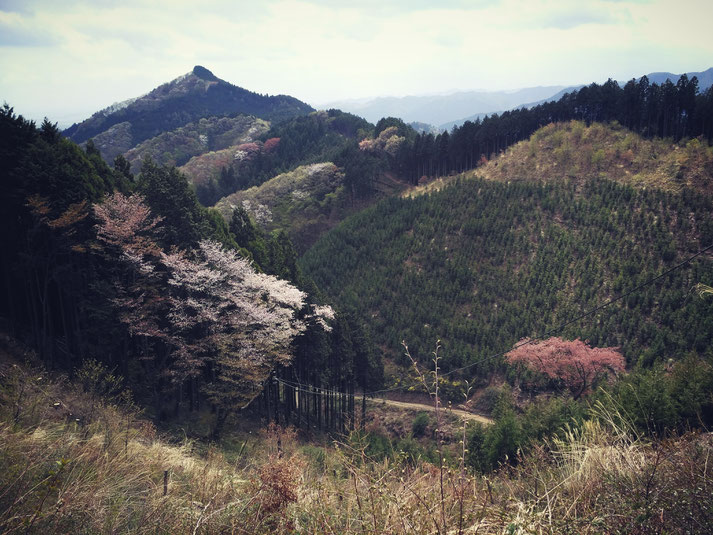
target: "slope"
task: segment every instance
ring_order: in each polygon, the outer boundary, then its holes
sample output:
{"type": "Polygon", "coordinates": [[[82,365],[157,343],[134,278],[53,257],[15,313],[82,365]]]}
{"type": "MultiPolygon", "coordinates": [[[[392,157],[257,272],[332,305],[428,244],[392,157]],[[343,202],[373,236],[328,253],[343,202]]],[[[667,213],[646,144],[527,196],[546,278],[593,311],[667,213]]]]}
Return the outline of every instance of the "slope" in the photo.
{"type": "Polygon", "coordinates": [[[263,184],[244,191],[239,191],[220,200],[216,207],[229,221],[235,206],[243,206],[255,221],[268,231],[279,229],[287,231],[298,250],[304,251],[329,224],[330,215],[340,200],[343,189],[344,175],[333,163],[327,162],[301,166],[290,172],[281,174],[263,184]]]}
{"type": "MultiPolygon", "coordinates": [[[[566,179],[580,180],[603,178],[634,187],[651,187],[670,192],[680,192],[684,187],[708,195],[713,194],[713,148],[697,139],[685,140],[680,144],[658,138],[646,139],[614,122],[606,126],[596,122],[587,127],[582,121],[571,121],[563,123],[552,123],[539,129],[527,140],[516,143],[499,155],[478,168],[459,176],[467,178],[480,177],[498,181],[526,180],[549,181],[566,179]]],[[[436,190],[456,180],[456,177],[443,177],[409,190],[406,195],[413,196],[436,190]]]]}
{"type": "MultiPolygon", "coordinates": [[[[236,145],[253,141],[269,129],[269,123],[264,120],[244,115],[239,115],[234,117],[207,117],[185,125],[169,132],[165,132],[143,142],[125,153],[126,158],[130,164],[132,173],[138,173],[143,159],[150,156],[158,165],[181,166],[187,163],[191,158],[203,154],[207,151],[217,151],[236,145]]],[[[94,141],[98,149],[103,150],[99,143],[100,137],[96,137],[94,141]]]]}
{"type": "Polygon", "coordinates": [[[184,171],[192,177],[197,187],[198,197],[204,205],[214,205],[222,198],[235,192],[259,185],[279,174],[290,171],[301,165],[332,161],[337,163],[350,148],[356,149],[358,141],[374,129],[373,125],[356,116],[336,110],[314,112],[274,125],[253,144],[233,148],[229,151],[207,153],[194,159],[184,167],[184,171]]]}
{"type": "MultiPolygon", "coordinates": [[[[620,184],[608,178],[606,172],[596,176],[562,173],[538,180],[536,163],[531,174],[502,176],[498,181],[477,178],[457,181],[428,195],[386,200],[350,218],[318,240],[300,261],[304,272],[341,306],[354,308],[368,320],[376,340],[392,356],[399,357],[403,339],[417,355],[428,356],[438,338],[443,342],[443,371],[478,362],[468,373],[482,376],[499,362],[487,357],[506,349],[523,337],[536,335],[640,284],[713,241],[713,224],[710,217],[713,202],[683,184],[671,191],[620,184]]],[[[713,281],[713,260],[707,255],[584,322],[566,328],[564,337],[581,337],[598,346],[620,346],[629,362],[649,362],[676,356],[686,351],[710,351],[713,323],[688,296],[693,283],[713,281]]],[[[504,158],[491,164],[500,170],[508,160],[504,158]]],[[[618,163],[608,161],[606,165],[618,169],[618,163]]]]}
{"type": "Polygon", "coordinates": [[[645,139],[615,123],[609,126],[597,123],[587,126],[578,120],[566,123],[551,124],[540,129],[527,141],[521,142],[511,147],[502,155],[478,170],[477,174],[493,180],[511,180],[525,177],[543,181],[565,177],[578,179],[604,177],[622,184],[627,184],[637,187],[651,187],[672,192],[680,192],[684,187],[706,194],[713,194],[713,148],[697,139],[685,140],[680,145],[659,138],[645,139]]]}
{"type": "MultiPolygon", "coordinates": [[[[244,419],[235,423],[229,440],[209,444],[189,439],[195,423],[186,421],[173,437],[158,433],[155,425],[138,412],[128,396],[105,391],[108,369],[89,365],[80,371],[84,381],[74,383],[53,377],[46,370],[23,363],[29,352],[8,356],[4,336],[0,340],[0,443],[4,451],[0,459],[0,529],[4,533],[131,533],[142,534],[209,533],[278,534],[294,533],[297,525],[306,533],[393,534],[434,533],[434,506],[443,505],[447,526],[463,526],[463,531],[490,534],[513,532],[512,527],[526,525],[541,533],[588,532],[589,527],[625,533],[676,533],[707,534],[713,518],[709,488],[713,483],[707,463],[713,451],[710,433],[644,442],[623,426],[611,427],[591,416],[588,421],[533,452],[518,454],[518,465],[487,475],[458,470],[459,452],[447,459],[442,472],[434,467],[436,445],[421,449],[412,437],[391,441],[381,433],[383,410],[369,412],[368,432],[339,438],[338,448],[327,437],[308,443],[297,439],[295,431],[272,424],[264,431],[244,419]],[[534,491],[544,481],[548,481],[550,504],[534,491]]],[[[477,427],[466,445],[476,453],[479,448],[477,427]]],[[[439,451],[455,450],[452,444],[440,444],[439,451]]],[[[401,415],[401,423],[409,424],[408,412],[401,415]]],[[[471,451],[464,450],[466,463],[471,463],[471,451]]]]}

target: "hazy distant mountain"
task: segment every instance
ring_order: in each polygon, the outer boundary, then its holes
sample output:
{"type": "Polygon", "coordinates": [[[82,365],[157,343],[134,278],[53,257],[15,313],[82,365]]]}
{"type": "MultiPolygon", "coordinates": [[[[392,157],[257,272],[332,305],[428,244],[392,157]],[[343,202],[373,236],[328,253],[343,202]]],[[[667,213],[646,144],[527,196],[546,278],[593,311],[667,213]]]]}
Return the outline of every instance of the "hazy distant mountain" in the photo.
{"type": "MultiPolygon", "coordinates": [[[[578,90],[583,85],[571,86],[542,86],[509,91],[479,91],[459,92],[446,95],[391,97],[337,101],[319,105],[323,108],[338,108],[361,116],[374,123],[383,117],[393,116],[398,117],[409,123],[419,123],[418,131],[439,130],[449,130],[462,124],[467,120],[474,121],[491,114],[522,107],[530,107],[546,102],[558,100],[566,93],[578,90]]],[[[713,67],[705,71],[686,73],[690,80],[695,75],[698,79],[700,92],[713,85],[713,67]]],[[[665,72],[647,74],[650,82],[660,84],[669,78],[675,84],[682,75],[665,72]]],[[[619,81],[622,87],[627,81],[619,81]]]]}
{"type": "MultiPolygon", "coordinates": [[[[685,73],[690,80],[694,76],[697,76],[699,91],[704,91],[713,85],[713,68],[708,69],[700,72],[689,72],[685,73]]],[[[650,83],[655,83],[660,84],[664,83],[667,79],[671,80],[673,84],[676,84],[681,75],[667,72],[657,72],[655,73],[651,73],[646,75],[650,83]]],[[[624,85],[627,81],[619,81],[620,85],[624,85]]]]}
{"type": "MultiPolygon", "coordinates": [[[[314,110],[310,106],[292,97],[283,95],[271,96],[258,94],[236,86],[220,79],[204,67],[196,66],[192,71],[156,88],[146,95],[115,104],[94,114],[88,119],[65,130],[63,134],[77,143],[81,143],[119,125],[114,131],[121,133],[120,153],[164,132],[170,131],[204,117],[233,115],[241,113],[273,121],[277,121],[309,113],[314,110]]],[[[102,137],[102,141],[109,148],[112,144],[111,131],[102,137]]]]}
{"type": "Polygon", "coordinates": [[[510,109],[530,108],[543,103],[549,102],[553,102],[558,100],[567,93],[579,90],[584,85],[575,85],[566,87],[546,98],[531,102],[524,103],[505,109],[498,110],[491,112],[481,112],[462,118],[439,125],[438,129],[442,131],[445,130],[450,130],[455,126],[459,126],[468,121],[475,121],[478,119],[482,119],[486,116],[495,113],[501,113],[510,109]]]}
{"type": "Polygon", "coordinates": [[[549,97],[565,87],[563,86],[549,86],[528,88],[511,91],[475,91],[461,92],[445,95],[393,97],[381,97],[365,100],[355,100],[335,101],[319,106],[323,108],[337,108],[360,116],[373,123],[384,117],[392,116],[401,118],[406,122],[419,122],[437,125],[463,118],[477,112],[489,113],[514,107],[523,103],[539,100],[549,97]]]}
{"type": "Polygon", "coordinates": [[[437,126],[426,123],[414,121],[407,124],[417,132],[423,134],[427,134],[431,133],[433,134],[437,134],[442,130],[437,126]]]}
{"type": "Polygon", "coordinates": [[[449,131],[455,126],[461,126],[464,122],[469,121],[474,122],[479,119],[482,120],[485,116],[492,115],[492,113],[499,113],[504,110],[498,110],[495,112],[491,112],[487,113],[483,112],[474,114],[467,117],[445,123],[442,124],[437,127],[437,130],[442,131],[449,131]]]}
{"type": "Polygon", "coordinates": [[[455,126],[459,126],[468,121],[475,121],[478,119],[482,119],[486,116],[495,113],[500,113],[509,109],[530,108],[543,103],[556,101],[558,100],[567,93],[579,90],[584,85],[578,85],[566,87],[546,98],[533,102],[524,103],[505,109],[498,110],[491,112],[481,112],[462,118],[439,125],[438,129],[442,131],[445,130],[450,130],[455,126]]]}

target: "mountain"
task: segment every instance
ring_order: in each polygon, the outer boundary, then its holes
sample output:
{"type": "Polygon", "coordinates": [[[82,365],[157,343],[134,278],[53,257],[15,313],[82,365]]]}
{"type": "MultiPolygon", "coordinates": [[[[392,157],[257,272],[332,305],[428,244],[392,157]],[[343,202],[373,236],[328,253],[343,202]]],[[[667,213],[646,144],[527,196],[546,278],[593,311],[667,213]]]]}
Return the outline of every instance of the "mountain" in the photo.
{"type": "MultiPolygon", "coordinates": [[[[230,149],[208,153],[192,158],[181,170],[191,177],[196,185],[199,198],[205,198],[208,191],[224,191],[223,196],[215,201],[215,206],[229,222],[235,207],[242,205],[261,228],[268,232],[279,230],[286,231],[300,254],[308,249],[318,237],[347,216],[380,198],[402,191],[406,186],[389,168],[388,158],[382,149],[362,150],[364,136],[374,131],[374,127],[359,117],[336,110],[317,112],[285,122],[272,128],[265,136],[271,136],[266,141],[248,144],[234,155],[230,149]],[[210,169],[219,169],[218,177],[210,176],[210,169]]],[[[398,126],[383,129],[381,139],[388,133],[397,138],[398,126]]],[[[401,123],[403,130],[410,129],[401,123]]]]}
{"type": "MultiPolygon", "coordinates": [[[[713,242],[712,196],[702,194],[696,184],[712,183],[713,159],[709,149],[695,140],[683,148],[663,141],[647,142],[630,132],[597,125],[587,128],[582,122],[544,128],[482,170],[484,177],[457,180],[416,197],[389,198],[351,217],[322,236],[301,259],[302,270],[340,307],[352,309],[367,321],[374,336],[397,362],[403,362],[401,342],[406,340],[413,354],[426,360],[440,339],[443,372],[472,364],[465,377],[483,377],[499,365],[498,355],[522,338],[536,336],[634,288],[713,242]]],[[[630,364],[655,362],[694,349],[703,351],[710,346],[713,317],[702,310],[700,301],[686,299],[695,282],[713,283],[713,257],[706,255],[672,273],[657,285],[650,285],[590,318],[569,326],[558,334],[568,339],[581,338],[596,346],[619,346],[630,364]]]]}
{"type": "Polygon", "coordinates": [[[417,133],[424,134],[438,134],[441,130],[439,127],[426,123],[415,121],[410,123],[407,125],[414,129],[417,133]]]}
{"type": "Polygon", "coordinates": [[[88,119],[65,130],[64,135],[78,144],[98,136],[106,153],[120,154],[148,139],[206,117],[245,114],[276,122],[314,111],[310,106],[292,97],[284,95],[271,96],[261,95],[236,86],[220,79],[204,67],[196,66],[192,71],[154,89],[146,95],[115,104],[94,114],[88,119]]]}
{"type": "Polygon", "coordinates": [[[560,91],[565,86],[545,86],[520,89],[513,91],[473,91],[461,92],[445,95],[393,97],[382,97],[366,100],[350,100],[330,102],[320,107],[337,108],[360,116],[373,123],[377,122],[380,118],[392,116],[400,118],[407,122],[420,122],[437,125],[463,118],[477,112],[490,113],[514,107],[523,103],[546,98],[560,91]]]}
{"type": "MultiPolygon", "coordinates": [[[[561,99],[565,94],[577,91],[583,87],[582,85],[566,87],[546,98],[532,102],[517,105],[509,109],[515,109],[530,108],[548,102],[555,102],[561,99]]],[[[494,113],[501,113],[508,110],[504,109],[493,112],[481,112],[462,118],[439,125],[438,130],[445,131],[450,131],[453,127],[460,126],[467,121],[475,122],[477,120],[481,120],[494,113]]]]}

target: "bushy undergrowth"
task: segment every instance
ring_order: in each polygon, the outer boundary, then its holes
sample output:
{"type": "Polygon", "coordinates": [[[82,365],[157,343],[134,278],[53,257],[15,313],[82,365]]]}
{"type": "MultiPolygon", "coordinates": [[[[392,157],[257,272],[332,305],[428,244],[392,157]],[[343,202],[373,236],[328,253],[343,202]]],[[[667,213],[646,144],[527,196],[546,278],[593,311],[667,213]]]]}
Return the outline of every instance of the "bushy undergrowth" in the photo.
{"type": "MultiPolygon", "coordinates": [[[[293,430],[270,426],[248,456],[232,459],[217,446],[197,448],[187,441],[172,445],[157,437],[154,426],[120,406],[120,395],[111,402],[75,388],[68,382],[49,378],[44,371],[3,364],[0,397],[0,530],[4,533],[354,533],[365,534],[400,533],[707,533],[713,522],[713,479],[709,468],[713,439],[709,433],[691,433],[663,440],[647,437],[624,413],[600,402],[577,426],[564,427],[557,437],[534,443],[527,453],[514,452],[517,463],[502,464],[485,477],[465,468],[456,456],[439,465],[440,455],[422,455],[407,438],[395,444],[374,438],[377,434],[356,432],[327,447],[300,444],[293,430]],[[164,470],[168,473],[164,494],[164,470]]],[[[549,401],[538,413],[542,419],[563,414],[562,402],[549,401]]],[[[495,412],[501,420],[508,409],[499,399],[495,412]]]]}

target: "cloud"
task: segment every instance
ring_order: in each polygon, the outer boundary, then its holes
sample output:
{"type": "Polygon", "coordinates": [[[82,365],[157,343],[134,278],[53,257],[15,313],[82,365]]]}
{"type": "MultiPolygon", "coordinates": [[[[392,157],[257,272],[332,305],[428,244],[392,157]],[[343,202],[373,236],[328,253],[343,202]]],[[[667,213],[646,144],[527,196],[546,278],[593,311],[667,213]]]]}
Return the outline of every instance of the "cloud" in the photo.
{"type": "Polygon", "coordinates": [[[604,24],[606,25],[619,24],[622,18],[621,12],[615,13],[610,11],[576,8],[565,8],[540,15],[532,22],[539,27],[545,29],[550,29],[569,30],[580,26],[594,24],[604,24]]]}
{"type": "Polygon", "coordinates": [[[20,112],[42,108],[42,114],[58,118],[65,110],[85,108],[89,112],[146,92],[200,64],[232,83],[263,93],[286,93],[311,103],[370,96],[438,93],[445,90],[506,89],[538,85],[560,85],[629,78],[653,71],[683,72],[708,68],[713,51],[708,22],[713,16],[713,4],[708,0],[679,0],[683,6],[662,0],[650,3],[603,0],[475,0],[403,0],[389,3],[382,0],[266,0],[262,1],[204,0],[199,4],[185,0],[65,0],[0,0],[0,46],[0,94],[20,112]]]}
{"type": "Polygon", "coordinates": [[[498,4],[502,0],[440,0],[436,2],[432,0],[402,0],[398,1],[370,0],[361,0],[357,2],[353,0],[306,0],[311,4],[339,9],[346,8],[352,8],[357,6],[362,10],[376,14],[385,15],[396,15],[413,12],[433,10],[477,10],[498,4]]]}
{"type": "Polygon", "coordinates": [[[31,8],[27,1],[19,0],[0,0],[0,11],[7,13],[25,13],[29,12],[31,8]]]}
{"type": "Polygon", "coordinates": [[[14,13],[0,12],[0,47],[34,47],[51,46],[57,44],[58,40],[56,36],[47,31],[27,24],[24,18],[14,13]]]}

